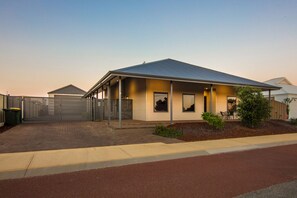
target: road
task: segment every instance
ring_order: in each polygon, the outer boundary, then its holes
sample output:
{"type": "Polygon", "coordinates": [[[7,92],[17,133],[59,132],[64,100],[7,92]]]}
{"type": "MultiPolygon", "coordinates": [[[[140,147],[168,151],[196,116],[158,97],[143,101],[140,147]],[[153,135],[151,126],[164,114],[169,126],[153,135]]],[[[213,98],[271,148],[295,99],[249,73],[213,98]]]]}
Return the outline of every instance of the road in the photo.
{"type": "Polygon", "coordinates": [[[105,197],[212,197],[231,197],[268,187],[272,185],[295,180],[297,179],[297,144],[294,145],[284,146],[255,150],[215,155],[172,160],[157,162],[140,164],[86,171],[47,176],[10,180],[6,180],[0,181],[0,197],[105,197]]]}

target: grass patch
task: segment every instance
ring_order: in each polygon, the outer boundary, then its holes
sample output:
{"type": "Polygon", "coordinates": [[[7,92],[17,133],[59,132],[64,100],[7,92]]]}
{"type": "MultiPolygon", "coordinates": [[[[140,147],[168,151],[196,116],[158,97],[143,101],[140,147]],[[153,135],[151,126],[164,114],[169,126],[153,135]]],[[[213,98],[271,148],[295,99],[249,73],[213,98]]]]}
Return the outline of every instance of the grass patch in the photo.
{"type": "Polygon", "coordinates": [[[165,137],[173,138],[177,138],[183,135],[183,132],[177,129],[170,127],[166,127],[162,125],[160,125],[155,127],[155,130],[153,134],[165,137]]]}

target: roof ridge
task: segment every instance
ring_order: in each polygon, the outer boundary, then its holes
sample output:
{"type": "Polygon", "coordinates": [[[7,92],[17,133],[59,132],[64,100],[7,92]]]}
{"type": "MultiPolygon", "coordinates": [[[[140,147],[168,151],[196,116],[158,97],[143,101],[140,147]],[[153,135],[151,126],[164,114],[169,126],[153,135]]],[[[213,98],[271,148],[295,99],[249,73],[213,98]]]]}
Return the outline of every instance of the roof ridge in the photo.
{"type": "Polygon", "coordinates": [[[155,61],[144,63],[135,65],[129,66],[114,70],[109,71],[112,72],[116,72],[123,69],[129,69],[141,66],[142,65],[153,64],[154,63],[163,61],[168,60],[172,60],[174,59],[166,58],[168,59],[163,59],[155,61]]]}
{"type": "Polygon", "coordinates": [[[54,93],[58,91],[66,88],[71,86],[75,88],[80,90],[81,91],[86,93],[86,91],[72,84],[68,84],[70,85],[67,85],[63,87],[56,89],[52,91],[48,92],[48,94],[54,93]]]}

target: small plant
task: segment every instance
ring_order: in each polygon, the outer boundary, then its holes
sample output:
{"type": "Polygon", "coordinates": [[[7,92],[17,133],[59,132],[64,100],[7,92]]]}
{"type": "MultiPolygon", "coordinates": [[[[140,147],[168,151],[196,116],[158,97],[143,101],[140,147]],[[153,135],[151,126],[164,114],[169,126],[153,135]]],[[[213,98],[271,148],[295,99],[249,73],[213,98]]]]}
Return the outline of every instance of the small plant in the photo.
{"type": "Polygon", "coordinates": [[[165,137],[174,138],[180,137],[183,134],[182,131],[179,130],[172,127],[166,127],[162,125],[158,125],[160,126],[156,126],[155,129],[154,134],[157,135],[165,137]]]}
{"type": "Polygon", "coordinates": [[[202,115],[203,120],[207,121],[209,125],[213,127],[218,130],[220,130],[224,128],[224,122],[222,118],[217,115],[214,114],[209,112],[204,112],[202,115]]]}
{"type": "Polygon", "coordinates": [[[295,125],[297,125],[297,118],[291,118],[290,120],[290,124],[295,125]]]}

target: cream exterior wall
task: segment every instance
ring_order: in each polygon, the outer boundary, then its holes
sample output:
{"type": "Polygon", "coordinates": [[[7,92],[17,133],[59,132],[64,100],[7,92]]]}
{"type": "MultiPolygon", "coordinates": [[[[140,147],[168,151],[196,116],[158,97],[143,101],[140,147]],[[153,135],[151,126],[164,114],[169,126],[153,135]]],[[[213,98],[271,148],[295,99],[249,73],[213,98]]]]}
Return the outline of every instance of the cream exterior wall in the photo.
{"type": "Polygon", "coordinates": [[[132,100],[133,108],[132,106],[133,114],[133,120],[146,120],[146,79],[132,78],[127,78],[129,79],[125,79],[125,83],[124,90],[125,96],[132,100]]]}
{"type": "Polygon", "coordinates": [[[219,111],[225,112],[223,111],[227,111],[227,97],[236,97],[236,92],[234,87],[226,86],[215,86],[216,92],[216,107],[215,109],[217,114],[221,112],[219,111]]]}
{"type": "MultiPolygon", "coordinates": [[[[148,79],[132,78],[125,78],[123,84],[123,88],[122,93],[123,98],[128,98],[133,100],[133,120],[156,121],[166,121],[170,120],[170,81],[148,79]],[[168,112],[154,112],[154,92],[164,92],[168,93],[168,112]]],[[[201,120],[201,115],[204,110],[204,95],[207,95],[208,109],[209,111],[209,102],[210,104],[209,90],[205,91],[206,86],[209,89],[209,85],[191,83],[173,82],[173,120],[201,120]],[[195,94],[195,112],[183,112],[182,106],[183,102],[182,103],[183,94],[195,94]]],[[[213,113],[220,113],[220,111],[227,111],[227,96],[235,96],[235,92],[232,87],[224,86],[214,86],[213,97],[213,113]]],[[[111,99],[118,99],[118,84],[114,84],[116,85],[111,86],[111,99]]]]}
{"type": "MultiPolygon", "coordinates": [[[[204,103],[203,94],[204,86],[197,84],[190,83],[173,82],[173,120],[192,120],[201,119],[201,115],[203,112],[204,107],[204,103]],[[195,94],[195,112],[182,112],[182,98],[183,94],[195,94]]],[[[146,79],[146,84],[147,88],[146,92],[147,98],[146,108],[147,110],[146,115],[147,121],[165,121],[170,119],[170,81],[166,81],[146,79]],[[164,92],[168,93],[168,112],[154,112],[154,92],[164,92]]]]}

